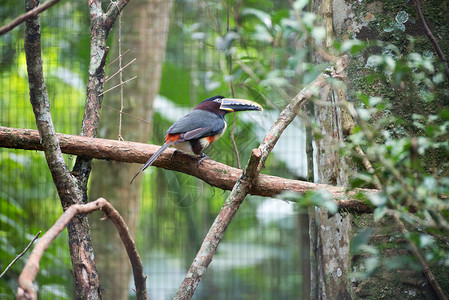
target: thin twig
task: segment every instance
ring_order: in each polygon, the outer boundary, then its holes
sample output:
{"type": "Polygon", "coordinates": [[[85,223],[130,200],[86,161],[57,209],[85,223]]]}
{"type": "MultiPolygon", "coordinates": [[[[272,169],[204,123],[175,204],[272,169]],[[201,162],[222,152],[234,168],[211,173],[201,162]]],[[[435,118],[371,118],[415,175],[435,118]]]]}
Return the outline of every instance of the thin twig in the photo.
{"type": "MultiPolygon", "coordinates": [[[[227,228],[253,184],[258,176],[268,157],[281,135],[286,128],[295,118],[299,109],[313,96],[313,90],[321,88],[328,84],[327,79],[331,77],[325,73],[322,74],[299,93],[298,93],[281,113],[276,121],[266,135],[259,148],[253,150],[247,165],[238,179],[206,236],[200,249],[196,256],[174,298],[175,300],[186,299],[191,299],[202,277],[210,263],[217,248],[227,228]]],[[[342,71],[341,65],[346,65],[343,58],[338,69],[342,71]]]]}
{"type": "MultiPolygon", "coordinates": [[[[133,115],[125,112],[122,112],[122,114],[135,119],[145,123],[148,124],[153,124],[149,121],[144,119],[133,115]]],[[[103,104],[103,107],[105,107],[112,110],[117,112],[120,113],[120,110],[114,108],[105,104],[103,104]]]]}
{"type": "Polygon", "coordinates": [[[123,85],[123,70],[122,66],[121,47],[121,35],[122,27],[121,29],[122,19],[122,14],[120,10],[119,17],[119,26],[118,41],[119,57],[119,61],[120,81],[120,106],[119,119],[118,140],[124,141],[122,140],[124,140],[122,136],[122,121],[124,106],[123,85]]]}
{"type": "MultiPolygon", "coordinates": [[[[136,58],[133,59],[128,63],[124,66],[118,70],[113,74],[109,76],[105,79],[105,83],[106,83],[114,77],[119,73],[120,73],[131,64],[136,61],[136,58]]],[[[124,55],[120,55],[117,59],[121,58],[124,55]]]]}
{"type": "MultiPolygon", "coordinates": [[[[235,132],[237,115],[234,112],[233,117],[233,123],[231,133],[231,140],[233,145],[237,163],[238,168],[241,169],[241,163],[240,159],[239,152],[235,139],[235,132]]],[[[232,67],[233,63],[233,59],[232,54],[230,54],[226,57],[228,58],[229,66],[229,74],[230,82],[229,80],[232,97],[235,98],[234,84],[232,74],[233,76],[232,67]]],[[[229,0],[227,2],[227,33],[229,32],[230,28],[230,5],[229,0]]]]}
{"type": "Polygon", "coordinates": [[[69,207],[59,218],[56,222],[42,237],[37,243],[19,277],[19,286],[17,299],[37,299],[37,294],[33,282],[39,270],[39,263],[45,251],[56,237],[61,233],[74,216],[80,214],[87,214],[97,210],[102,210],[107,218],[111,219],[115,226],[126,249],[133,269],[133,273],[136,287],[137,299],[148,299],[145,283],[146,277],[143,272],[143,266],[133,240],[123,219],[111,204],[103,198],[100,198],[87,204],[75,204],[69,207]]]}
{"type": "Polygon", "coordinates": [[[239,151],[235,140],[235,135],[236,121],[237,117],[236,113],[234,113],[232,129],[231,130],[231,139],[234,149],[237,161],[237,166],[240,170],[241,168],[241,163],[239,155],[239,151]]]}
{"type": "Polygon", "coordinates": [[[120,55],[108,64],[107,67],[108,67],[117,61],[118,61],[119,58],[124,56],[126,53],[130,51],[130,49],[128,49],[120,55]]]}
{"type": "Polygon", "coordinates": [[[137,78],[137,76],[135,76],[127,80],[122,83],[116,85],[103,92],[99,94],[99,96],[103,95],[108,92],[118,87],[127,83],[128,82],[137,78]]]}
{"type": "Polygon", "coordinates": [[[45,10],[46,10],[60,1],[61,0],[51,0],[53,1],[48,1],[23,14],[18,17],[8,24],[5,25],[0,28],[0,35],[4,35],[6,33],[10,31],[25,21],[31,18],[36,16],[45,10]]]}
{"type": "Polygon", "coordinates": [[[439,300],[448,300],[442,289],[429,267],[419,248],[417,246],[408,236],[408,231],[403,223],[397,215],[393,215],[395,221],[399,227],[401,232],[406,239],[410,248],[410,250],[413,254],[418,260],[420,264],[427,279],[433,288],[439,300]]]}
{"type": "Polygon", "coordinates": [[[2,278],[6,272],[7,272],[9,268],[11,268],[13,264],[23,256],[28,250],[34,242],[39,236],[41,233],[41,231],[39,231],[36,235],[29,243],[25,249],[19,254],[16,257],[6,268],[2,273],[1,275],[0,273],[0,278],[2,278]]]}
{"type": "Polygon", "coordinates": [[[415,5],[417,12],[419,18],[424,28],[426,34],[433,46],[444,66],[444,71],[448,81],[449,81],[449,69],[447,61],[445,56],[434,36],[427,24],[421,10],[420,4],[420,0],[415,0],[415,5]]]}

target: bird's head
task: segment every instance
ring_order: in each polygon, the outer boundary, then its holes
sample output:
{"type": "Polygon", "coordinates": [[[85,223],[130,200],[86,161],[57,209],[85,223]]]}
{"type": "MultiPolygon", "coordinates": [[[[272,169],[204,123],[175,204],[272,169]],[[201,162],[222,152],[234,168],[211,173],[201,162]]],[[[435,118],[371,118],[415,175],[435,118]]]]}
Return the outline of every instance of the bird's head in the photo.
{"type": "Polygon", "coordinates": [[[203,101],[194,109],[199,109],[212,112],[214,113],[223,115],[232,112],[254,110],[263,111],[262,106],[255,102],[248,100],[242,99],[226,98],[222,96],[214,96],[203,101]]]}

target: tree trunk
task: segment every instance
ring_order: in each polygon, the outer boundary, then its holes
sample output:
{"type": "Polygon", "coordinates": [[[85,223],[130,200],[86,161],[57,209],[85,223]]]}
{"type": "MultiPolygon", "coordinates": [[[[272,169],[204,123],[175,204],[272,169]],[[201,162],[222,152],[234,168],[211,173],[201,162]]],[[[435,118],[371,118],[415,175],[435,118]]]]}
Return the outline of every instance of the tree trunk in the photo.
{"type": "MultiPolygon", "coordinates": [[[[353,299],[352,290],[349,284],[348,276],[351,270],[350,266],[351,262],[349,253],[351,226],[351,218],[349,214],[342,215],[340,212],[330,218],[327,209],[317,209],[310,213],[310,226],[312,260],[311,275],[311,293],[312,299],[353,299]]],[[[315,182],[341,186],[346,186],[348,182],[348,169],[344,158],[339,156],[337,147],[339,141],[343,140],[342,119],[342,111],[336,103],[340,101],[346,101],[345,95],[341,90],[337,91],[327,87],[321,91],[320,100],[330,105],[325,107],[320,105],[314,107],[315,120],[320,126],[322,138],[316,141],[316,149],[314,158],[316,162],[315,182]]],[[[333,27],[333,20],[348,17],[343,9],[344,5],[336,6],[337,0],[321,0],[313,2],[313,11],[322,16],[327,35],[326,41],[324,46],[331,51],[334,34],[333,27]],[[342,12],[340,15],[335,12],[342,12]]],[[[320,62],[320,57],[315,60],[320,62]]]]}
{"type": "MultiPolygon", "coordinates": [[[[132,81],[124,86],[124,104],[126,113],[142,118],[151,123],[146,123],[123,115],[122,130],[121,136],[126,140],[144,142],[148,142],[151,136],[152,128],[151,124],[153,117],[153,101],[158,93],[167,39],[172,1],[156,0],[146,1],[140,0],[131,2],[122,16],[121,33],[122,53],[130,49],[122,58],[122,66],[136,57],[136,61],[123,71],[123,81],[137,75],[137,80],[132,81]]],[[[135,237],[140,209],[141,175],[130,185],[130,180],[141,166],[136,164],[132,165],[111,161],[97,161],[92,176],[92,181],[90,187],[90,198],[94,199],[101,196],[107,198],[121,214],[125,220],[133,237],[135,237]]],[[[94,244],[97,256],[97,263],[105,299],[128,299],[128,289],[131,273],[131,269],[126,252],[112,225],[101,224],[98,219],[91,220],[94,244]]],[[[103,138],[117,138],[119,133],[119,113],[106,107],[102,111],[102,123],[100,129],[103,138]]],[[[107,106],[120,110],[120,87],[106,94],[104,102],[107,106]]],[[[120,68],[118,61],[109,66],[107,72],[111,75],[120,68]]],[[[114,77],[110,86],[120,83],[119,74],[114,77]]],[[[117,51],[113,51],[110,61],[119,55],[117,51]]],[[[118,39],[117,33],[114,40],[118,39]]]]}
{"type": "MultiPolygon", "coordinates": [[[[312,247],[313,264],[312,271],[312,293],[313,299],[352,299],[351,291],[348,287],[348,280],[347,276],[350,271],[350,260],[349,251],[351,224],[350,214],[343,215],[339,213],[329,218],[327,210],[318,208],[310,215],[311,219],[310,227],[313,238],[311,243],[312,247]]],[[[320,125],[324,138],[316,142],[316,158],[317,172],[316,181],[322,183],[327,183],[342,186],[347,185],[347,179],[345,163],[343,158],[339,157],[337,150],[335,147],[335,141],[341,140],[342,136],[341,125],[341,113],[339,108],[335,106],[325,108],[316,106],[315,116],[320,125]]],[[[322,100],[332,103],[338,101],[332,91],[328,96],[324,94],[322,100]]]]}

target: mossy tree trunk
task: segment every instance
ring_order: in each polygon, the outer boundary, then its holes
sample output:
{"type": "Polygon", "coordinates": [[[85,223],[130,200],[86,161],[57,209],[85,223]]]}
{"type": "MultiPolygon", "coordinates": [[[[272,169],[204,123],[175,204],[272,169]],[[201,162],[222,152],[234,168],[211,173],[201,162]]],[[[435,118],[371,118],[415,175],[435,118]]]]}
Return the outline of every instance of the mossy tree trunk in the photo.
{"type": "MultiPolygon", "coordinates": [[[[347,299],[351,298],[378,299],[409,299],[413,298],[434,299],[435,295],[421,271],[410,268],[389,270],[383,267],[375,274],[365,280],[351,280],[350,272],[354,270],[363,270],[364,266],[356,257],[350,257],[349,248],[350,237],[369,226],[375,230],[371,243],[380,249],[383,259],[390,259],[411,254],[399,244],[399,231],[393,220],[386,218],[375,224],[372,215],[352,217],[337,215],[328,219],[327,212],[317,209],[315,215],[312,214],[310,226],[312,258],[312,294],[314,299],[347,299]]],[[[322,16],[324,24],[331,22],[331,33],[335,40],[343,41],[348,38],[357,38],[363,41],[372,40],[382,40],[397,47],[403,56],[413,52],[422,53],[431,52],[438,62],[437,56],[417,16],[413,1],[374,1],[316,0],[312,5],[314,11],[322,16]],[[407,16],[403,29],[391,29],[397,22],[398,14],[407,16]],[[326,4],[330,4],[331,13],[327,15],[326,4]]],[[[390,113],[403,118],[404,122],[400,127],[409,135],[413,135],[412,116],[415,113],[423,114],[436,112],[448,104],[444,98],[424,104],[414,96],[419,93],[419,87],[404,81],[404,87],[395,88],[390,84],[379,81],[367,83],[371,71],[367,66],[367,58],[372,54],[382,54],[384,49],[379,47],[370,49],[361,55],[352,58],[348,71],[348,84],[347,97],[337,90],[319,100],[330,102],[345,100],[357,103],[356,93],[360,92],[366,95],[385,97],[392,105],[390,113]]],[[[346,133],[344,121],[345,117],[337,107],[324,107],[320,106],[315,108],[316,118],[319,122],[324,138],[317,142],[315,152],[317,181],[346,186],[348,172],[356,172],[356,166],[345,167],[345,161],[337,155],[333,147],[337,141],[344,138],[342,132],[346,133]],[[325,141],[331,136],[334,142],[325,141]]],[[[447,25],[447,16],[449,12],[447,1],[429,1],[421,0],[421,8],[429,26],[446,56],[449,56],[449,31],[447,25]]],[[[447,290],[446,276],[441,276],[441,270],[437,269],[433,272],[442,286],[443,290],[447,290]]],[[[325,28],[329,35],[329,25],[325,28]]]]}
{"type": "MultiPolygon", "coordinates": [[[[153,101],[158,94],[169,26],[169,20],[172,1],[158,0],[139,0],[131,2],[122,16],[121,29],[121,52],[130,51],[122,56],[122,67],[136,57],[136,61],[123,71],[123,81],[137,75],[136,80],[130,82],[124,86],[124,112],[146,120],[151,123],[145,122],[123,115],[121,136],[128,141],[148,142],[151,136],[153,115],[153,101]]],[[[141,191],[140,187],[142,176],[137,177],[130,186],[130,180],[141,166],[109,161],[96,161],[89,192],[92,200],[100,196],[108,199],[125,219],[131,233],[135,237],[140,209],[141,191]]],[[[91,219],[95,251],[97,256],[97,263],[105,299],[128,299],[128,289],[131,273],[131,269],[128,257],[124,248],[114,229],[112,224],[106,224],[98,219],[91,219]]],[[[101,136],[107,138],[118,138],[119,130],[119,112],[104,106],[102,113],[102,121],[100,131],[101,136]]],[[[105,95],[104,104],[120,111],[120,87],[105,95]]],[[[110,55],[110,62],[119,55],[117,49],[118,31],[115,35],[115,48],[110,55]]],[[[107,71],[111,76],[119,67],[119,63],[115,62],[108,67],[107,71]]],[[[113,86],[119,83],[119,75],[116,75],[108,86],[113,86]]]]}

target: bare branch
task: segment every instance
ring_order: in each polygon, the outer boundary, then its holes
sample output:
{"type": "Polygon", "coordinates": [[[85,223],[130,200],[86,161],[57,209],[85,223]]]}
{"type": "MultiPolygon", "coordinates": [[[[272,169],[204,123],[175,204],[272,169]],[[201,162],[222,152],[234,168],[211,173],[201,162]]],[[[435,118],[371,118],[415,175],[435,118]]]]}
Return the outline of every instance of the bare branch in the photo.
{"type": "MultiPolygon", "coordinates": [[[[105,82],[107,82],[120,72],[121,72],[127,67],[131,64],[136,61],[136,58],[132,59],[129,63],[122,67],[120,66],[119,70],[118,70],[113,74],[109,76],[105,79],[105,82]]],[[[124,55],[119,55],[117,59],[119,59],[124,55]]]]}
{"type": "Polygon", "coordinates": [[[425,32],[432,44],[439,57],[442,62],[444,67],[444,71],[448,81],[449,81],[449,69],[447,61],[445,56],[434,36],[427,24],[423,15],[422,10],[421,12],[420,0],[415,0],[415,5],[418,16],[424,28],[425,32]]]}
{"type": "MultiPolygon", "coordinates": [[[[158,150],[159,146],[141,143],[120,141],[63,134],[57,134],[63,153],[100,159],[143,164],[158,150]]],[[[340,210],[359,213],[371,213],[372,209],[366,204],[356,199],[357,192],[362,192],[373,195],[377,190],[360,189],[347,193],[345,188],[296,180],[261,174],[253,184],[249,192],[250,194],[269,197],[275,197],[285,191],[297,192],[301,194],[313,190],[326,190],[333,196],[340,210]]],[[[205,160],[198,166],[198,160],[195,156],[177,151],[175,155],[173,149],[168,149],[154,162],[154,166],[187,174],[198,178],[215,187],[225,190],[231,190],[235,184],[242,171],[212,160],[205,160]]],[[[42,146],[39,142],[39,133],[35,130],[0,127],[0,147],[42,151],[42,146]]]]}
{"type": "Polygon", "coordinates": [[[8,32],[15,28],[17,26],[29,19],[35,17],[52,6],[59,2],[61,0],[50,0],[52,1],[48,1],[43,4],[38,6],[27,12],[21,15],[8,24],[5,25],[0,28],[0,35],[3,35],[8,32]]]}
{"type": "Polygon", "coordinates": [[[137,76],[135,76],[131,78],[126,80],[121,83],[118,84],[110,88],[99,94],[99,96],[101,96],[110,91],[120,86],[121,87],[128,82],[137,78],[137,76]]]}
{"type": "Polygon", "coordinates": [[[4,275],[12,265],[24,255],[28,250],[34,242],[39,236],[41,232],[40,230],[36,235],[30,242],[24,250],[19,254],[18,254],[15,258],[6,268],[0,275],[0,277],[1,279],[4,275]]]}
{"type": "Polygon", "coordinates": [[[44,80],[41,52],[40,26],[39,15],[37,17],[26,21],[25,44],[25,49],[28,77],[30,93],[30,100],[35,115],[36,123],[42,142],[42,146],[45,153],[48,165],[62,202],[72,198],[78,192],[74,178],[70,174],[69,170],[65,162],[59,146],[59,142],[54,128],[50,111],[50,104],[44,80]]]}
{"type": "Polygon", "coordinates": [[[132,266],[136,287],[137,299],[148,299],[145,283],[146,277],[143,272],[143,267],[138,253],[124,220],[111,204],[103,198],[100,198],[87,204],[74,204],[67,209],[56,222],[42,237],[38,242],[32,252],[19,278],[18,299],[37,299],[37,295],[33,282],[38,273],[40,260],[45,251],[56,237],[60,234],[75,215],[82,214],[87,214],[97,210],[102,210],[107,218],[111,219],[115,226],[126,249],[132,266]]]}
{"type": "Polygon", "coordinates": [[[420,250],[413,240],[412,241],[408,235],[408,231],[404,224],[401,220],[397,215],[393,215],[395,221],[399,227],[400,231],[406,239],[412,253],[418,260],[420,264],[427,279],[434,290],[439,300],[447,300],[447,298],[439,283],[431,271],[428,265],[426,260],[423,256],[420,250]]]}
{"type": "MultiPolygon", "coordinates": [[[[300,92],[280,114],[260,145],[258,149],[253,149],[248,163],[236,182],[232,190],[206,236],[195,258],[174,298],[175,300],[187,299],[191,299],[202,277],[212,260],[214,254],[228,226],[232,220],[244,199],[249,192],[276,143],[285,129],[295,118],[299,109],[313,96],[313,91],[318,90],[328,84],[327,79],[332,77],[326,73],[322,73],[310,84],[300,92]]],[[[346,64],[343,58],[337,67],[339,71],[333,71],[338,74],[344,70],[346,64]]]]}

